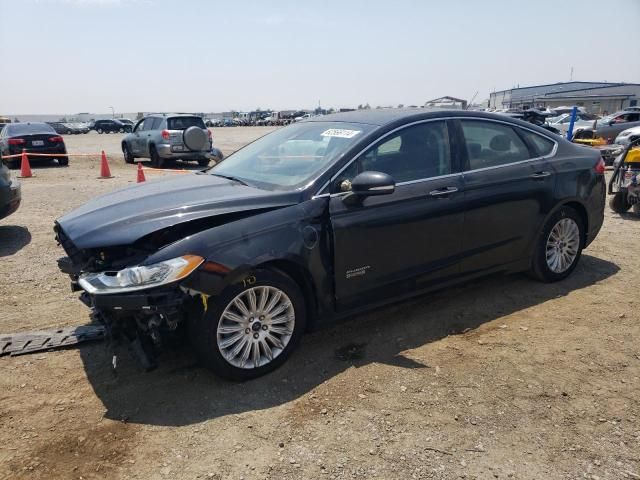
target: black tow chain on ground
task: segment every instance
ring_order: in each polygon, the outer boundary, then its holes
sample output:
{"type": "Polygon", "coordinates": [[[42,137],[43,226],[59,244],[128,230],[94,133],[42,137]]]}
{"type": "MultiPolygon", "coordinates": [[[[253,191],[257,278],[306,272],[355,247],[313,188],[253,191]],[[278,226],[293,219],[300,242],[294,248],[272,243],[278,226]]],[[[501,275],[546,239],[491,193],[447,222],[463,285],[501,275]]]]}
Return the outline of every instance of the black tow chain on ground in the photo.
{"type": "Polygon", "coordinates": [[[103,340],[105,335],[104,327],[98,326],[87,325],[85,326],[68,327],[52,330],[25,332],[13,334],[6,334],[0,335],[0,356],[8,355],[15,356],[48,350],[68,347],[85,342],[103,340]]]}

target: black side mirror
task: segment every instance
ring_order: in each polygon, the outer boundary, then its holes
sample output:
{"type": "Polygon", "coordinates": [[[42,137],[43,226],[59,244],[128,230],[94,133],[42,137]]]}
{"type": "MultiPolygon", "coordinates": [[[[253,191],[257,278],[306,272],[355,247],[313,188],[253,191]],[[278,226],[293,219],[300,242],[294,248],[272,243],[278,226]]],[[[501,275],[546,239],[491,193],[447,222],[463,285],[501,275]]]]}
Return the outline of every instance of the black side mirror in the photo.
{"type": "Polygon", "coordinates": [[[351,193],[345,197],[345,201],[349,203],[358,203],[368,196],[376,196],[390,194],[395,191],[395,181],[391,176],[385,173],[373,171],[367,171],[361,173],[355,177],[351,183],[351,193]]]}

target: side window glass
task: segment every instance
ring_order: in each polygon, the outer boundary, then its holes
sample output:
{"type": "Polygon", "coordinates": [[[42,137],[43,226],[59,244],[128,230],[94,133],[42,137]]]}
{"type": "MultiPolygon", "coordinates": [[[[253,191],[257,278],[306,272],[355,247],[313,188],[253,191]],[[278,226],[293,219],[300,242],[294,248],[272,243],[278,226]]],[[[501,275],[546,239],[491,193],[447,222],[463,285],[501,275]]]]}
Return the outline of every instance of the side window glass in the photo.
{"type": "Polygon", "coordinates": [[[494,122],[462,120],[461,124],[464,135],[470,170],[493,167],[526,160],[531,158],[530,152],[523,141],[510,126],[494,122]]]}
{"type": "Polygon", "coordinates": [[[140,120],[135,126],[133,130],[135,132],[141,131],[143,127],[144,122],[144,118],[143,120],[140,120]]]}
{"type": "Polygon", "coordinates": [[[152,123],[150,127],[151,130],[155,130],[159,128],[159,127],[162,122],[162,118],[154,118],[152,123]]]}
{"type": "Polygon", "coordinates": [[[527,130],[520,130],[520,133],[526,137],[535,147],[537,151],[540,156],[544,156],[548,155],[552,152],[555,145],[555,142],[543,136],[527,130]]]}
{"type": "Polygon", "coordinates": [[[378,171],[389,174],[397,183],[415,180],[419,180],[449,174],[452,170],[448,132],[445,121],[433,121],[406,128],[374,145],[336,177],[331,188],[332,193],[350,191],[352,178],[365,171],[378,171]]]}
{"type": "Polygon", "coordinates": [[[151,130],[152,125],[154,120],[156,120],[152,117],[149,117],[145,119],[141,129],[142,130],[144,131],[151,130]]]}
{"type": "Polygon", "coordinates": [[[370,148],[359,160],[358,172],[369,171],[378,171],[389,174],[398,183],[415,180],[420,180],[451,173],[451,162],[447,128],[445,121],[434,121],[408,127],[385,139],[380,143],[370,148]]]}

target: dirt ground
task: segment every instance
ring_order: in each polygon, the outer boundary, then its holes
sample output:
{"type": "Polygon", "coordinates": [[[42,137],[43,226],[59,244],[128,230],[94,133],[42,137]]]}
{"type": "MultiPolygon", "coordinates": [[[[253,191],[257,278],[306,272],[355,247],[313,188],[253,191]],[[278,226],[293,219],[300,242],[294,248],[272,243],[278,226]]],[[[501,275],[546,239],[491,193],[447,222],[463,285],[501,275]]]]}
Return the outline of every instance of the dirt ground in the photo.
{"type": "MultiPolygon", "coordinates": [[[[309,335],[285,366],[268,376],[242,384],[226,382],[197,366],[188,348],[165,353],[156,372],[144,373],[125,354],[114,377],[103,344],[85,344],[82,348],[0,359],[0,478],[69,479],[411,479],[415,478],[640,479],[640,303],[637,292],[640,276],[640,221],[607,212],[603,231],[585,253],[575,273],[566,281],[546,286],[521,275],[495,277],[384,308],[309,335]]],[[[54,241],[52,226],[54,219],[96,195],[135,182],[135,167],[124,164],[119,148],[120,135],[90,134],[65,138],[70,152],[107,151],[114,179],[98,180],[99,158],[72,159],[68,169],[34,164],[35,178],[23,180],[23,204],[16,214],[0,222],[0,333],[88,323],[88,311],[69,290],[67,278],[57,270],[56,259],[64,254],[54,241]]],[[[227,154],[270,128],[214,128],[214,142],[227,154]]],[[[162,174],[146,174],[150,181],[162,174]]]]}

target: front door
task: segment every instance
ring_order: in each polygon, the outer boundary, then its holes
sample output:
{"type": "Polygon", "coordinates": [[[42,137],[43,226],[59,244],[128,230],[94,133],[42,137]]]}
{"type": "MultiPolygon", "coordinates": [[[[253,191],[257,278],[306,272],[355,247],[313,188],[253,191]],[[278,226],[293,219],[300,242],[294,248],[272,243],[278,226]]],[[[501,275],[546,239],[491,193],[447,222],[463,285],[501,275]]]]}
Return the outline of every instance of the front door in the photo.
{"type": "Polygon", "coordinates": [[[131,143],[132,153],[135,155],[139,155],[141,151],[141,136],[143,132],[141,131],[144,123],[144,118],[143,120],[138,121],[133,130],[131,143]]]}
{"type": "Polygon", "coordinates": [[[409,293],[415,289],[426,288],[439,279],[458,275],[463,215],[463,187],[460,175],[451,157],[448,130],[445,121],[430,121],[402,129],[382,139],[352,163],[334,182],[330,208],[334,247],[334,267],[337,309],[349,308],[409,293]],[[391,175],[396,181],[395,191],[391,194],[366,198],[360,205],[348,205],[339,190],[348,191],[350,180],[363,171],[379,171],[391,175]]]}

